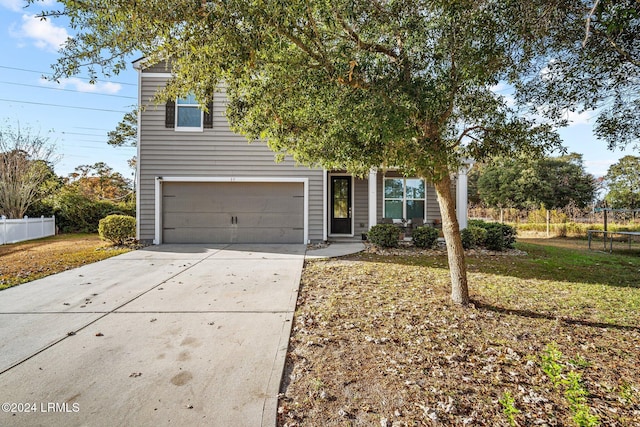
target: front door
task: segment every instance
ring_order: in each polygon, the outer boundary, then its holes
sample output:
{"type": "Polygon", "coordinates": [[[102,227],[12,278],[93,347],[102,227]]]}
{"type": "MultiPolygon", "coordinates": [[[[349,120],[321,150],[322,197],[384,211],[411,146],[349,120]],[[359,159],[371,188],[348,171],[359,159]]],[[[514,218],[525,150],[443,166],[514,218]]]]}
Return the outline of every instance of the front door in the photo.
{"type": "Polygon", "coordinates": [[[331,234],[352,234],[352,224],[351,187],[352,178],[348,176],[331,176],[331,204],[330,208],[331,214],[331,234]]]}

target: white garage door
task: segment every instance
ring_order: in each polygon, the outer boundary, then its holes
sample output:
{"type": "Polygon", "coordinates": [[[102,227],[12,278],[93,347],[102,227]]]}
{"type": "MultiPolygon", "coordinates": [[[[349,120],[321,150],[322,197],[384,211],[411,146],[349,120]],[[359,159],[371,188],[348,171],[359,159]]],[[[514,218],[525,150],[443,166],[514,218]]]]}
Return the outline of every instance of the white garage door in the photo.
{"type": "Polygon", "coordinates": [[[230,182],[163,182],[162,213],[163,243],[304,243],[304,183],[230,182]]]}

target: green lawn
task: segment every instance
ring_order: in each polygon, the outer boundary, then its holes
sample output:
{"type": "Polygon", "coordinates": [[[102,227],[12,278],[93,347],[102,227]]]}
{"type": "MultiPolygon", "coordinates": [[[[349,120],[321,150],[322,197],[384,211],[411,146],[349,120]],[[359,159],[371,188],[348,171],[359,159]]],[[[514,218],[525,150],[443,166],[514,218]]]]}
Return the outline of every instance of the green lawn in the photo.
{"type": "Polygon", "coordinates": [[[63,234],[42,239],[28,241],[5,245],[0,245],[0,290],[83,265],[105,259],[131,250],[127,248],[113,248],[110,243],[100,240],[97,234],[63,234]]]}
{"type": "Polygon", "coordinates": [[[279,425],[323,426],[362,425],[435,425],[454,426],[463,425],[496,426],[522,425],[591,426],[640,426],[640,259],[637,255],[588,251],[586,240],[556,239],[519,239],[518,254],[475,253],[467,257],[472,305],[464,309],[450,302],[450,284],[446,256],[442,253],[420,254],[398,251],[391,255],[366,253],[330,260],[306,263],[287,360],[287,374],[279,405],[279,425]]]}

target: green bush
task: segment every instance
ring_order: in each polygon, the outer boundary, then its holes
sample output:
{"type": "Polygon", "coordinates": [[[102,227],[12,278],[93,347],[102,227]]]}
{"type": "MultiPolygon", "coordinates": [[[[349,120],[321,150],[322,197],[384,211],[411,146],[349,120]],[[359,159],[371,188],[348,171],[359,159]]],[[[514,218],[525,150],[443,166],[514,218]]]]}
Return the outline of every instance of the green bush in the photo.
{"type": "Polygon", "coordinates": [[[490,223],[480,220],[470,220],[468,226],[474,226],[484,228],[487,232],[484,244],[487,249],[494,250],[502,250],[508,248],[512,248],[516,240],[517,232],[515,228],[507,224],[495,223],[490,223]]]}
{"type": "Polygon", "coordinates": [[[71,186],[65,186],[54,193],[35,203],[29,208],[26,214],[30,217],[50,216],[55,215],[57,229],[63,233],[97,233],[100,219],[112,214],[135,216],[136,212],[135,201],[121,202],[116,202],[108,200],[95,200],[85,195],[71,186]]]}
{"type": "Polygon", "coordinates": [[[503,236],[504,242],[504,248],[513,248],[516,241],[517,231],[515,228],[506,224],[494,223],[489,225],[488,229],[495,228],[501,232],[503,236]]]}
{"type": "Polygon", "coordinates": [[[506,245],[503,233],[499,228],[495,227],[486,230],[486,235],[484,245],[487,249],[496,251],[500,251],[506,248],[506,245]]]}
{"type": "Polygon", "coordinates": [[[134,217],[123,215],[109,215],[99,221],[98,232],[100,237],[104,240],[108,240],[118,245],[123,245],[127,240],[135,239],[136,227],[136,221],[134,217]]]}
{"type": "Polygon", "coordinates": [[[461,231],[462,244],[465,249],[469,249],[474,248],[480,246],[484,246],[487,234],[487,230],[483,228],[478,226],[471,225],[461,231]]]}
{"type": "Polygon", "coordinates": [[[99,221],[109,215],[116,214],[135,216],[135,204],[122,202],[116,203],[109,201],[95,201],[71,189],[64,188],[49,200],[46,201],[50,206],[52,212],[56,217],[56,225],[63,232],[77,232],[94,233],[98,231],[99,221]]]}
{"type": "Polygon", "coordinates": [[[367,235],[367,239],[372,243],[378,246],[385,247],[397,247],[399,238],[401,232],[400,228],[392,224],[379,224],[372,226],[367,235]]]}
{"type": "Polygon", "coordinates": [[[415,246],[421,248],[432,248],[436,242],[439,235],[439,231],[433,227],[427,226],[418,227],[412,231],[412,239],[415,246]]]}

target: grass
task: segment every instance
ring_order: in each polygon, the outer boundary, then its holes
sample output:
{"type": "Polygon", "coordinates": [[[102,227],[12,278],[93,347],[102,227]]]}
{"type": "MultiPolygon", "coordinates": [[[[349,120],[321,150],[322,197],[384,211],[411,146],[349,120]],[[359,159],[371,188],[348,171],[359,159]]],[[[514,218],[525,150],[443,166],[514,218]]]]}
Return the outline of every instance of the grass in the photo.
{"type": "Polygon", "coordinates": [[[640,256],[589,251],[584,240],[555,239],[542,240],[522,240],[517,247],[527,255],[477,253],[467,257],[472,305],[465,309],[449,302],[450,286],[444,253],[425,256],[399,252],[395,256],[366,253],[339,259],[309,262],[305,266],[288,356],[278,420],[280,426],[396,425],[401,426],[426,425],[523,426],[538,423],[562,426],[585,425],[611,425],[640,426],[640,374],[637,370],[640,336],[640,256]],[[550,378],[543,357],[550,347],[557,349],[552,358],[560,369],[555,379],[550,378]]]}
{"type": "Polygon", "coordinates": [[[95,234],[63,234],[46,238],[5,245],[0,245],[0,290],[38,279],[53,274],[105,259],[129,251],[129,248],[114,248],[108,243],[103,241],[95,234]]]}

